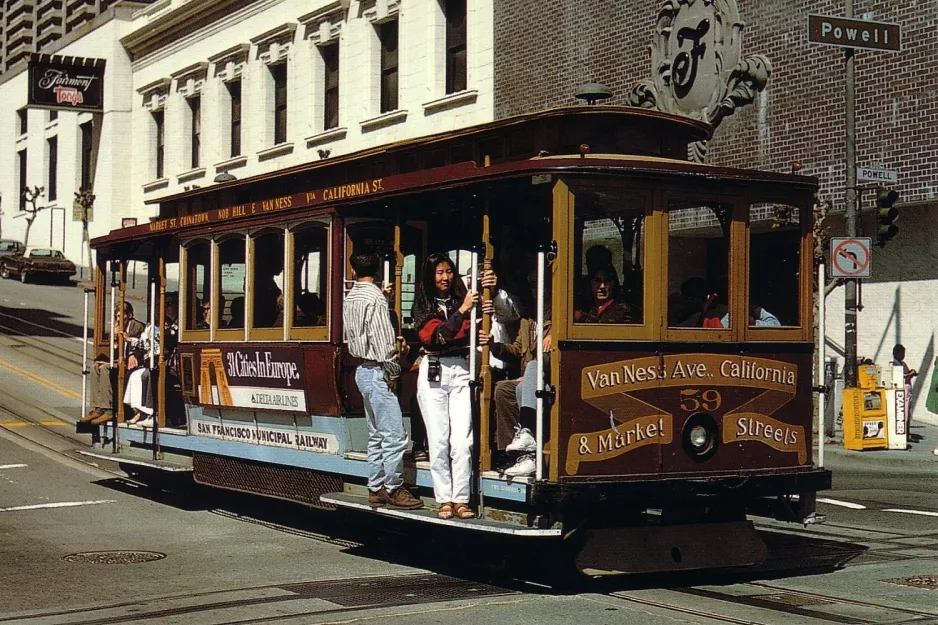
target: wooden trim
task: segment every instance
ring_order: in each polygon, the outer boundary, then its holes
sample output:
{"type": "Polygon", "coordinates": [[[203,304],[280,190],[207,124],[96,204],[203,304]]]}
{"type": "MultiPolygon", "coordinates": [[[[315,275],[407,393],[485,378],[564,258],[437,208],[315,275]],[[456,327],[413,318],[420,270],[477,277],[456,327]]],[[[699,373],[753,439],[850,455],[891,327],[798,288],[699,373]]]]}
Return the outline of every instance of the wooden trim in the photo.
{"type": "Polygon", "coordinates": [[[561,341],[566,340],[568,331],[567,319],[573,317],[563,305],[573,297],[570,291],[570,252],[572,248],[573,234],[570,224],[575,208],[575,198],[566,181],[559,178],[554,185],[552,194],[553,238],[557,245],[557,255],[550,268],[550,278],[552,282],[551,315],[551,384],[556,391],[554,402],[549,412],[550,452],[547,459],[548,479],[555,482],[559,479],[560,463],[558,448],[560,441],[560,410],[562,390],[559,385],[561,364],[561,352],[557,347],[561,341]]]}
{"type": "Polygon", "coordinates": [[[233,329],[217,329],[214,334],[213,342],[245,342],[245,333],[243,329],[239,328],[235,328],[233,329]]]}
{"type": "Polygon", "coordinates": [[[255,277],[254,256],[255,241],[253,236],[248,233],[244,233],[245,258],[244,295],[245,316],[243,334],[243,341],[250,341],[254,336],[255,330],[253,326],[254,320],[254,294],[255,288],[254,281],[255,277]]]}
{"type": "Polygon", "coordinates": [[[120,259],[119,264],[118,313],[118,322],[116,327],[120,329],[121,333],[118,340],[116,341],[118,352],[117,369],[118,367],[117,386],[117,396],[115,399],[117,406],[116,419],[119,424],[125,421],[123,396],[125,391],[126,364],[125,359],[126,354],[125,337],[122,332],[126,326],[126,321],[124,313],[124,308],[126,292],[126,263],[120,259]]]}
{"type": "Polygon", "coordinates": [[[294,236],[288,225],[283,228],[283,248],[284,252],[283,259],[283,317],[281,330],[282,340],[286,341],[289,340],[289,330],[293,323],[294,319],[295,300],[294,293],[295,288],[294,273],[294,236]]]}
{"type": "Polygon", "coordinates": [[[283,331],[282,327],[273,327],[271,328],[251,328],[250,333],[250,341],[265,341],[267,342],[281,341],[283,337],[283,331]]]}

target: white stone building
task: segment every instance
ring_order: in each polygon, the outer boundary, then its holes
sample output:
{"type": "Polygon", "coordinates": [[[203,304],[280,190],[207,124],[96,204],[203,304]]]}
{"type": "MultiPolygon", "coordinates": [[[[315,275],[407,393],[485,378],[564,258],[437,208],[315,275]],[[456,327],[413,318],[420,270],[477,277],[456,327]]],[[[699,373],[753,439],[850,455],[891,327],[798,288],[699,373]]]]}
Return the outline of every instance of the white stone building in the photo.
{"type": "MultiPolygon", "coordinates": [[[[196,186],[208,186],[222,173],[244,178],[323,158],[493,120],[493,0],[166,0],[144,7],[118,5],[42,52],[107,59],[105,105],[94,185],[95,213],[89,228],[92,237],[107,233],[129,216],[145,222],[158,208],[146,202],[196,186]]],[[[0,75],[0,192],[3,198],[2,236],[23,239],[24,219],[17,218],[22,186],[46,185],[46,194],[38,204],[67,208],[64,239],[61,210],[43,210],[32,228],[30,244],[49,244],[49,218],[54,218],[52,245],[79,261],[83,226],[70,220],[74,192],[82,187],[82,153],[87,155],[90,114],[61,113],[51,121],[48,110],[26,110],[26,68],[0,75]],[[56,137],[55,162],[50,163],[50,137],[56,137]],[[18,120],[23,110],[29,119],[23,133],[18,120]],[[19,168],[20,152],[26,151],[26,170],[19,168]]]]}

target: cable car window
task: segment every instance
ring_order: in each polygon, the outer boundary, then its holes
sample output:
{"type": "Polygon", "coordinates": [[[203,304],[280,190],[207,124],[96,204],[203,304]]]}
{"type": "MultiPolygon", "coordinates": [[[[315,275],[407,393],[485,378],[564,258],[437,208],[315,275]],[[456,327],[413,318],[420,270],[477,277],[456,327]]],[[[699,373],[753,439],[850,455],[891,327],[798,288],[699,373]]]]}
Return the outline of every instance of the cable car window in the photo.
{"type": "Polygon", "coordinates": [[[246,273],[245,252],[245,239],[239,236],[224,240],[218,244],[220,282],[219,323],[221,329],[243,329],[245,322],[245,277],[246,273]]]}
{"type": "Polygon", "coordinates": [[[578,193],[576,197],[575,249],[574,324],[643,324],[643,273],[645,245],[645,219],[648,202],[648,196],[614,190],[578,193]]]}
{"type": "Polygon", "coordinates": [[[283,328],[283,312],[284,234],[282,230],[263,234],[253,239],[253,266],[252,277],[253,281],[252,302],[253,309],[252,328],[283,328]]]}
{"type": "Polygon", "coordinates": [[[729,280],[730,225],[732,221],[732,205],[711,201],[678,200],[668,203],[668,327],[716,329],[731,327],[729,280]]]}
{"type": "Polygon", "coordinates": [[[327,291],[329,263],[328,246],[329,228],[323,224],[296,231],[294,235],[293,275],[294,282],[293,293],[294,308],[293,327],[323,327],[327,325],[327,291]]]}
{"type": "Polygon", "coordinates": [[[210,328],[211,286],[212,278],[210,242],[198,242],[187,247],[185,252],[187,275],[187,289],[185,303],[186,308],[185,325],[185,330],[206,330],[210,328]]]}
{"type": "Polygon", "coordinates": [[[800,210],[795,206],[770,203],[755,203],[750,206],[749,297],[749,327],[774,328],[799,326],[801,295],[801,233],[800,210]]]}

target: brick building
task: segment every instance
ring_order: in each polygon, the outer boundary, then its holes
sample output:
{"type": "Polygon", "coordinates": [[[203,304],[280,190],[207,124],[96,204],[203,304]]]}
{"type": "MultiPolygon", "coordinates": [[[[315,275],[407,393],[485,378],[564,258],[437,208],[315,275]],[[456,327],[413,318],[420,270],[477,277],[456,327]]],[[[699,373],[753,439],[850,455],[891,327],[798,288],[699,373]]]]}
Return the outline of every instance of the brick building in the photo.
{"type": "MultiPolygon", "coordinates": [[[[924,400],[932,373],[938,324],[933,307],[938,286],[938,229],[930,215],[938,208],[938,79],[938,1],[856,0],[855,16],[902,25],[902,53],[858,51],[856,57],[857,162],[861,166],[881,166],[899,172],[900,235],[884,248],[873,248],[873,277],[863,282],[863,309],[859,317],[859,354],[883,364],[890,359],[893,343],[902,342],[908,349],[907,363],[922,372],[914,387],[914,416],[925,418],[924,400]]],[[[820,178],[820,197],[842,210],[844,203],[845,152],[843,50],[807,42],[807,14],[843,15],[843,3],[830,0],[807,1],[738,0],[740,14],[744,23],[743,54],[766,54],[774,69],[767,88],[752,104],[724,120],[710,144],[710,159],[713,164],[787,172],[795,160],[804,164],[802,173],[820,178]]],[[[560,0],[548,3],[529,0],[495,3],[495,113],[498,118],[575,102],[573,95],[581,84],[595,81],[609,86],[614,94],[609,103],[626,104],[631,87],[652,72],[649,51],[656,19],[664,0],[642,0],[637,2],[560,0]]],[[[829,352],[843,357],[843,288],[828,297],[829,352]]],[[[860,232],[876,239],[873,188],[862,193],[865,211],[860,232]]],[[[832,231],[842,230],[842,216],[833,216],[832,231]]]]}

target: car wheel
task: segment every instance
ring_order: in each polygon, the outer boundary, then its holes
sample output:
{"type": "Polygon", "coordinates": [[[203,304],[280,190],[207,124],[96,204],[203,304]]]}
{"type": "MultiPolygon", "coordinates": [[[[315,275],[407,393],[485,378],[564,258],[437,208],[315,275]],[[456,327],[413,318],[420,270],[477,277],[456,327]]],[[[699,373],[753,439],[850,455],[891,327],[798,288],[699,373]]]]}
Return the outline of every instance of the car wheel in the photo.
{"type": "Polygon", "coordinates": [[[9,279],[10,275],[9,268],[4,264],[5,265],[0,265],[0,276],[4,279],[9,279]]]}
{"type": "Polygon", "coordinates": [[[28,275],[26,271],[22,270],[20,274],[20,278],[22,283],[27,283],[28,279],[28,275]]]}

